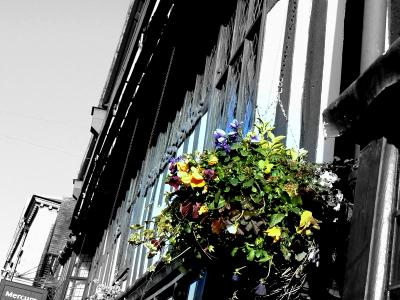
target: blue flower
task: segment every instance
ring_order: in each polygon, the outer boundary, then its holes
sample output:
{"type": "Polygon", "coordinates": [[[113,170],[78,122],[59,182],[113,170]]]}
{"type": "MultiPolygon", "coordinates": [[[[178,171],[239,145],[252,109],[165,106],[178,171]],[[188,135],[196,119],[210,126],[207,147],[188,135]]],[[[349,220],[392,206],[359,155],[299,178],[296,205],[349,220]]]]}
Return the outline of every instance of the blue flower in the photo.
{"type": "Polygon", "coordinates": [[[256,143],[260,142],[261,138],[259,134],[252,134],[250,140],[252,143],[256,143]]]}
{"type": "Polygon", "coordinates": [[[237,142],[239,137],[239,135],[237,131],[232,131],[228,133],[229,141],[233,143],[237,142]]]}
{"type": "Polygon", "coordinates": [[[226,132],[224,130],[220,129],[216,129],[214,132],[214,137],[216,141],[216,142],[223,143],[226,139],[226,132]]]}
{"type": "Polygon", "coordinates": [[[230,146],[228,142],[227,135],[225,131],[221,129],[216,129],[214,132],[215,145],[216,149],[221,149],[228,153],[229,151],[230,153],[230,146]]]}
{"type": "Polygon", "coordinates": [[[243,122],[241,122],[239,123],[235,118],[230,124],[230,126],[232,130],[237,132],[240,129],[243,124],[243,122]]]}

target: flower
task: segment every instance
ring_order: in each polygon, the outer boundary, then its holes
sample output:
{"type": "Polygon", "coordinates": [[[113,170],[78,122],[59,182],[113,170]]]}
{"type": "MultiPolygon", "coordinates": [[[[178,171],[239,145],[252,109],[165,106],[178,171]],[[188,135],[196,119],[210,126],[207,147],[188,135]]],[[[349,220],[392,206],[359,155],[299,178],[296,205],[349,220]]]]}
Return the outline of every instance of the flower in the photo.
{"type": "Polygon", "coordinates": [[[180,204],[180,212],[183,218],[187,217],[192,211],[193,209],[193,204],[188,200],[187,200],[180,204]]]}
{"type": "Polygon", "coordinates": [[[234,119],[230,124],[230,128],[235,131],[237,132],[241,127],[243,124],[243,122],[240,122],[239,124],[238,120],[234,119]]]}
{"type": "Polygon", "coordinates": [[[273,238],[273,243],[278,242],[280,240],[281,234],[281,228],[277,226],[275,226],[270,228],[269,228],[265,231],[267,235],[273,238]]]}
{"type": "Polygon", "coordinates": [[[211,224],[212,233],[216,234],[220,234],[225,225],[222,219],[220,218],[213,220],[211,224]]]}
{"type": "Polygon", "coordinates": [[[198,212],[200,216],[201,215],[207,213],[209,210],[207,205],[206,204],[202,204],[204,205],[200,205],[202,206],[200,207],[198,212]]]}
{"type": "Polygon", "coordinates": [[[188,174],[190,173],[182,172],[178,172],[178,175],[180,179],[183,184],[188,185],[190,184],[192,179],[192,175],[188,174]]]}
{"type": "Polygon", "coordinates": [[[304,210],[301,216],[299,227],[296,228],[296,232],[299,234],[303,234],[304,233],[307,235],[311,235],[312,233],[311,229],[310,231],[310,227],[311,227],[318,230],[320,229],[318,222],[312,215],[312,212],[307,210],[304,210]]]}
{"type": "Polygon", "coordinates": [[[319,184],[323,187],[332,188],[334,183],[338,180],[338,176],[334,173],[330,171],[324,171],[320,176],[319,184]]]}
{"type": "Polygon", "coordinates": [[[250,142],[253,143],[257,143],[261,141],[261,139],[260,135],[256,133],[252,133],[250,137],[250,142]]]}
{"type": "Polygon", "coordinates": [[[187,172],[189,171],[189,167],[188,162],[184,161],[181,161],[176,164],[178,171],[183,172],[187,172]]]}
{"type": "Polygon", "coordinates": [[[190,184],[192,188],[199,187],[204,187],[205,185],[205,181],[202,175],[201,174],[200,170],[198,168],[192,167],[191,169],[192,173],[191,177],[190,184]]]}
{"type": "Polygon", "coordinates": [[[238,132],[232,131],[228,133],[229,141],[233,143],[237,142],[238,138],[239,140],[239,136],[238,132]]]}
{"type": "Polygon", "coordinates": [[[216,149],[220,149],[226,151],[224,152],[229,153],[231,149],[226,136],[226,132],[224,130],[220,129],[216,129],[214,132],[215,145],[216,149]]]}
{"type": "Polygon", "coordinates": [[[230,234],[236,234],[238,230],[238,224],[230,224],[232,225],[228,225],[226,229],[230,234]]]}
{"type": "Polygon", "coordinates": [[[226,141],[226,132],[224,130],[220,129],[216,129],[214,132],[214,138],[216,143],[222,143],[226,141]]]}
{"type": "Polygon", "coordinates": [[[197,219],[199,216],[199,210],[201,206],[201,203],[197,202],[192,206],[192,217],[193,219],[197,219]]]}
{"type": "Polygon", "coordinates": [[[169,161],[170,163],[169,170],[171,174],[175,174],[177,171],[177,164],[181,159],[180,155],[179,157],[175,158],[171,157],[169,161]]]}
{"type": "Polygon", "coordinates": [[[206,185],[203,187],[202,194],[206,194],[208,191],[208,186],[206,185]]]}
{"type": "Polygon", "coordinates": [[[174,189],[178,189],[180,185],[182,182],[180,177],[175,175],[176,176],[171,176],[168,181],[167,184],[168,184],[174,188],[174,189]]]}
{"type": "Polygon", "coordinates": [[[217,164],[218,162],[218,158],[217,156],[212,154],[212,156],[211,154],[208,160],[208,164],[209,166],[213,166],[217,164]]]}
{"type": "Polygon", "coordinates": [[[215,179],[216,175],[216,174],[215,170],[211,169],[208,169],[204,170],[203,174],[204,176],[206,181],[210,181],[214,179],[215,179]]]}

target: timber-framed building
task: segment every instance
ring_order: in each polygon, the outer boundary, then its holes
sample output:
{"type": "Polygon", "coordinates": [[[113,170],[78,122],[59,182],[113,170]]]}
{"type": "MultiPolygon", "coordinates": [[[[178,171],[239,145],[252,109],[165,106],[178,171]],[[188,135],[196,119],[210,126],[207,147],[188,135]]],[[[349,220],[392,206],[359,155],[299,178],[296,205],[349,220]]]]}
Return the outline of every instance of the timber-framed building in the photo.
{"type": "MultiPolygon", "coordinates": [[[[324,0],[249,0],[192,1],[172,0],[134,0],[99,104],[92,109],[92,137],[74,185],[74,196],[77,202],[70,227],[73,235],[59,257],[60,287],[55,299],[81,300],[94,294],[97,281],[110,286],[119,280],[124,291],[120,299],[220,299],[212,273],[201,276],[192,272],[190,266],[183,270],[180,263],[170,264],[150,276],[146,269],[156,260],[148,260],[143,246],[136,248],[128,244],[129,225],[146,221],[159,213],[163,207],[163,195],[170,188],[164,183],[169,159],[184,153],[212,147],[212,132],[217,128],[225,129],[234,118],[243,121],[244,132],[250,129],[257,115],[275,124],[277,134],[286,135],[286,145],[308,150],[310,160],[320,162],[333,160],[334,155],[344,158],[360,157],[361,182],[356,189],[355,213],[350,236],[347,265],[343,272],[346,279],[339,292],[328,294],[333,299],[395,299],[400,283],[398,275],[398,251],[390,251],[396,244],[397,229],[391,215],[396,211],[398,178],[396,136],[392,129],[395,123],[360,138],[360,119],[365,123],[365,107],[371,104],[396,108],[397,103],[373,100],[396,91],[389,86],[395,85],[400,70],[381,67],[398,65],[396,42],[390,49],[391,57],[381,56],[400,34],[400,5],[395,1],[372,0],[358,1],[324,0]],[[329,106],[325,114],[331,130],[341,137],[325,139],[322,113],[329,106]],[[385,137],[389,132],[392,138],[388,142],[385,137]],[[376,236],[387,237],[376,242],[376,236]],[[370,88],[372,93],[359,93],[370,88]],[[375,173],[367,169],[374,165],[375,173]]],[[[375,120],[384,120],[385,109],[379,109],[381,116],[375,120]]]]}

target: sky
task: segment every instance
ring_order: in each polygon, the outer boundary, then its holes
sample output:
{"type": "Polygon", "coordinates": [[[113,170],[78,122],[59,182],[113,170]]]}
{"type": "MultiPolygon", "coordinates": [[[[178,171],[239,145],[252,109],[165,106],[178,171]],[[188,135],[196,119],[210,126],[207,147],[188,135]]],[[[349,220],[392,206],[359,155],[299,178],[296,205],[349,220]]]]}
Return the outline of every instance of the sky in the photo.
{"type": "Polygon", "coordinates": [[[72,180],[76,177],[90,138],[91,107],[98,104],[122,31],[131,0],[0,0],[0,268],[2,267],[16,227],[24,207],[33,194],[58,198],[72,196],[72,180]]]}

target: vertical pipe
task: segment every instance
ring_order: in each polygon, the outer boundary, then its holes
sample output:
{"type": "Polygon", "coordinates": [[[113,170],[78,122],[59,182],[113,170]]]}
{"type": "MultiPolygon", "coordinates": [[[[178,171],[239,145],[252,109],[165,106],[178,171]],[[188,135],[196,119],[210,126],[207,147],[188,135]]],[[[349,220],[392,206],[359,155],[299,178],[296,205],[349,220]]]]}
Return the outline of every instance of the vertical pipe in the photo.
{"type": "MultiPolygon", "coordinates": [[[[361,50],[360,73],[364,72],[384,51],[385,47],[386,13],[387,15],[387,0],[364,0],[364,13],[363,22],[362,43],[361,50]]],[[[359,158],[360,152],[360,145],[355,145],[355,158],[359,158]]]]}
{"type": "Polygon", "coordinates": [[[387,4],[387,0],[364,0],[364,13],[363,24],[362,43],[361,56],[360,71],[361,73],[367,69],[375,59],[381,55],[384,51],[385,43],[385,32],[386,22],[387,4]]]}
{"type": "Polygon", "coordinates": [[[385,299],[385,296],[390,266],[389,260],[390,244],[390,232],[396,195],[396,188],[398,157],[398,150],[392,145],[387,143],[386,138],[383,139],[381,154],[376,197],[375,202],[375,207],[370,246],[366,284],[364,300],[378,300],[385,299]]]}
{"type": "MultiPolygon", "coordinates": [[[[394,181],[396,176],[397,156],[397,152],[394,146],[387,143],[384,137],[383,142],[380,160],[380,169],[378,179],[378,184],[376,196],[369,255],[368,267],[364,298],[365,300],[376,300],[385,299],[386,284],[389,265],[388,260],[391,215],[395,196],[394,187],[394,181]]],[[[385,39],[387,4],[387,0],[364,0],[364,12],[361,55],[360,68],[360,73],[366,70],[385,50],[385,39]]],[[[358,157],[360,149],[358,145],[355,152],[358,157]]]]}

